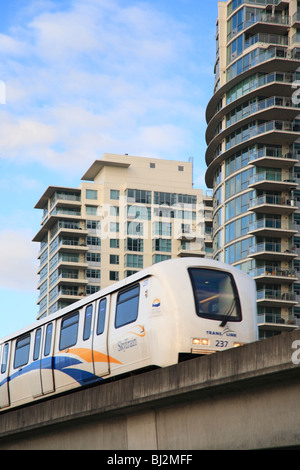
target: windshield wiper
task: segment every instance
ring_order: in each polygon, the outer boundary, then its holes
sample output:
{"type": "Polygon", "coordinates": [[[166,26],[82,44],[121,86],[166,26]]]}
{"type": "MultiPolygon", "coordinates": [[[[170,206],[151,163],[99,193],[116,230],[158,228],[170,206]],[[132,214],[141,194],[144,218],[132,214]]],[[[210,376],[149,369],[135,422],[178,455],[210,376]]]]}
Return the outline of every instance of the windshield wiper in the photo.
{"type": "Polygon", "coordinates": [[[222,318],[223,318],[222,321],[219,326],[224,327],[227,323],[233,312],[236,305],[236,298],[234,297],[232,302],[228,308],[227,312],[224,314],[222,318]]]}

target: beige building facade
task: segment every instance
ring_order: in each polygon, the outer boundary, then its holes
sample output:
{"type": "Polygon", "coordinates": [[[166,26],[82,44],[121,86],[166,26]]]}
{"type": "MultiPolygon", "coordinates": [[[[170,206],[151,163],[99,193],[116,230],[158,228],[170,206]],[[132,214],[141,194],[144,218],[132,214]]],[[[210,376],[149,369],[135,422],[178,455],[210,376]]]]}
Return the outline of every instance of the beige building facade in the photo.
{"type": "Polygon", "coordinates": [[[38,318],[48,315],[86,295],[91,294],[148,266],[164,260],[180,256],[193,256],[210,257],[212,250],[212,197],[193,187],[193,162],[182,162],[125,155],[104,154],[101,159],[95,161],[82,177],[82,182],[78,188],[57,187],[53,186],[48,188],[34,207],[43,211],[41,226],[33,241],[40,243],[39,265],[38,302],[39,309],[38,318]]]}
{"type": "Polygon", "coordinates": [[[299,322],[300,267],[299,256],[300,239],[299,235],[300,217],[299,205],[300,103],[299,97],[300,71],[300,2],[296,0],[229,0],[218,3],[219,12],[217,22],[216,45],[215,80],[213,95],[207,106],[206,155],[207,170],[206,175],[207,186],[213,189],[213,254],[214,258],[234,265],[251,275],[256,280],[260,335],[262,338],[295,328],[299,322]]]}

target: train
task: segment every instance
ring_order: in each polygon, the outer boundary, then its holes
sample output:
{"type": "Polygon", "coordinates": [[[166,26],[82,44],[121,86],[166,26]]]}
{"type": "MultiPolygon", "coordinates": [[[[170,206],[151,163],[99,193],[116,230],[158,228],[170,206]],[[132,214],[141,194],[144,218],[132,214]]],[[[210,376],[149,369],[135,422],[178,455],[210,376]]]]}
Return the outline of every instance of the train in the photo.
{"type": "Polygon", "coordinates": [[[79,387],[90,386],[104,381],[155,368],[168,367],[191,357],[215,353],[256,341],[258,337],[256,293],[255,283],[247,274],[229,265],[209,259],[188,257],[162,261],[76,302],[0,340],[0,412],[58,394],[73,391],[79,387]]]}

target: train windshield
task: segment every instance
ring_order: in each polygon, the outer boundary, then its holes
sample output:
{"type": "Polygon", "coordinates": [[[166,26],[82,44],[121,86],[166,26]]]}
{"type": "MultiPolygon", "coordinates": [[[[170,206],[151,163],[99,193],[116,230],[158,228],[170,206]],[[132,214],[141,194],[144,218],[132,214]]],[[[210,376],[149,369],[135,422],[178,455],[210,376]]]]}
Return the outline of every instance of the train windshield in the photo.
{"type": "Polygon", "coordinates": [[[201,268],[191,268],[189,271],[193,287],[196,307],[196,312],[198,316],[210,319],[222,321],[221,325],[224,326],[229,321],[241,321],[241,309],[238,295],[234,280],[231,274],[223,271],[201,268]]]}

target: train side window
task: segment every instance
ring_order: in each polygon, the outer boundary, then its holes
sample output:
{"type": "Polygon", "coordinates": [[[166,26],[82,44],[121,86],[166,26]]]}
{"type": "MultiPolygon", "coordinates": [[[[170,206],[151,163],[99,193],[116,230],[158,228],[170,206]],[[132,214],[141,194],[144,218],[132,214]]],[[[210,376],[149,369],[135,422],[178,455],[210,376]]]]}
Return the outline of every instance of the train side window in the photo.
{"type": "Polygon", "coordinates": [[[93,306],[92,304],[88,306],[87,306],[85,310],[84,330],[83,333],[83,340],[88,340],[90,336],[91,332],[92,320],[93,306]]]}
{"type": "Polygon", "coordinates": [[[62,350],[70,347],[75,345],[77,341],[78,334],[79,314],[80,313],[76,312],[63,319],[61,326],[59,349],[62,350]]]}
{"type": "Polygon", "coordinates": [[[16,369],[21,367],[27,364],[29,359],[30,341],[30,334],[28,334],[18,339],[16,343],[14,362],[14,368],[16,369]]]}
{"type": "Polygon", "coordinates": [[[44,356],[48,356],[50,354],[51,346],[52,335],[53,325],[52,323],[51,323],[47,325],[46,334],[45,344],[44,351],[44,356]]]}
{"type": "Polygon", "coordinates": [[[104,330],[105,322],[106,311],[107,299],[105,298],[99,302],[98,316],[97,325],[97,335],[103,334],[104,330]]]}
{"type": "Polygon", "coordinates": [[[1,371],[2,374],[6,372],[8,359],[9,343],[6,343],[4,346],[3,354],[2,358],[1,371]]]}
{"type": "Polygon", "coordinates": [[[118,295],[117,301],[115,323],[115,327],[118,328],[127,324],[134,322],[137,318],[138,314],[139,294],[139,285],[135,285],[135,286],[131,288],[124,291],[121,291],[118,295]]]}
{"type": "Polygon", "coordinates": [[[35,339],[33,355],[33,359],[34,361],[38,359],[39,357],[40,352],[41,338],[41,328],[38,328],[36,331],[35,335],[35,339]]]}

